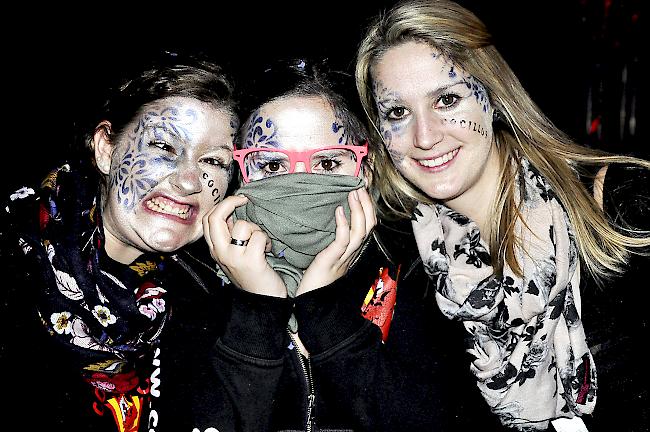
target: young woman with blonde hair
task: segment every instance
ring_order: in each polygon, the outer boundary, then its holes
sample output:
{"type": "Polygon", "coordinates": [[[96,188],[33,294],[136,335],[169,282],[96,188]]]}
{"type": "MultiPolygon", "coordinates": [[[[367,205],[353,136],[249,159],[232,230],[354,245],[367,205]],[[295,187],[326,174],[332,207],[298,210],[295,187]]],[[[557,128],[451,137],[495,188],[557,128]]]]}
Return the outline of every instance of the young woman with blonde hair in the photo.
{"type": "MultiPolygon", "coordinates": [[[[603,292],[625,307],[605,309],[597,302],[583,314],[609,319],[634,315],[641,326],[648,325],[640,305],[647,294],[631,283],[634,260],[648,253],[650,238],[648,231],[648,161],[627,156],[610,154],[578,145],[541,112],[492,43],[491,36],[483,23],[470,11],[453,2],[444,0],[411,0],[398,3],[369,27],[358,49],[356,76],[358,90],[371,124],[383,144],[374,150],[374,186],[381,202],[379,209],[384,218],[413,218],[413,229],[428,276],[435,282],[437,305],[448,318],[462,321],[472,337],[471,353],[476,357],[471,366],[483,396],[504,425],[522,429],[545,429],[552,419],[592,414],[596,400],[596,373],[592,354],[605,358],[617,334],[610,333],[605,344],[598,340],[606,330],[584,333],[581,317],[581,287],[588,305],[603,292]],[[589,285],[603,285],[602,292],[589,285]]],[[[647,391],[627,380],[625,390],[598,385],[599,393],[613,404],[594,412],[600,426],[638,407],[641,411],[626,417],[647,419],[647,409],[636,403],[647,398],[647,391]],[[608,398],[619,391],[628,399],[608,398]]],[[[630,350],[626,365],[634,363],[634,350],[642,347],[630,336],[626,325],[622,330],[630,350]]],[[[629,367],[619,372],[633,374],[629,367]]]]}

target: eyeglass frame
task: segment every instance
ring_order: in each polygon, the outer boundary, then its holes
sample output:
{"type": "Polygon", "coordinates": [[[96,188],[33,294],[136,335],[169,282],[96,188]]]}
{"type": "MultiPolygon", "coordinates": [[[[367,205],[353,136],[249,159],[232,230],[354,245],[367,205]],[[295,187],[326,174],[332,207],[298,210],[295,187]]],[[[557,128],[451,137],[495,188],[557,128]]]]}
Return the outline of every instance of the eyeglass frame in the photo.
{"type": "Polygon", "coordinates": [[[289,170],[286,174],[293,174],[295,171],[295,167],[298,162],[302,162],[307,173],[311,173],[311,167],[309,161],[311,155],[320,151],[333,150],[349,150],[354,152],[356,157],[356,167],[354,176],[358,176],[361,169],[362,159],[368,156],[368,142],[366,141],[361,145],[347,145],[331,146],[302,151],[294,151],[272,147],[251,147],[244,149],[238,149],[233,151],[233,159],[237,161],[243,179],[245,183],[249,183],[248,175],[246,172],[245,159],[248,154],[255,152],[277,152],[282,153],[288,156],[290,165],[289,170]]]}

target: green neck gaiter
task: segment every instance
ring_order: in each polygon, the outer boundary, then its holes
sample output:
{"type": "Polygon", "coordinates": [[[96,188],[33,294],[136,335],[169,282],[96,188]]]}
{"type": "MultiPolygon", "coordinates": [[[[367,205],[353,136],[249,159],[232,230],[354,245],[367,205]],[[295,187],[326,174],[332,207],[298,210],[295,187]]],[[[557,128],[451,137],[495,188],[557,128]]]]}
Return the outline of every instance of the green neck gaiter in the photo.
{"type": "Polygon", "coordinates": [[[316,255],[331,243],[335,238],[336,223],[335,218],[335,209],[339,206],[343,207],[347,220],[350,221],[350,211],[347,199],[349,192],[361,188],[364,183],[363,179],[352,176],[297,173],[278,176],[251,182],[241,187],[234,193],[245,195],[249,200],[247,204],[236,209],[234,215],[234,220],[243,219],[256,224],[270,237],[272,244],[272,250],[267,256],[267,260],[273,269],[278,272],[285,283],[290,297],[294,297],[303,272],[310,264],[316,255]]]}

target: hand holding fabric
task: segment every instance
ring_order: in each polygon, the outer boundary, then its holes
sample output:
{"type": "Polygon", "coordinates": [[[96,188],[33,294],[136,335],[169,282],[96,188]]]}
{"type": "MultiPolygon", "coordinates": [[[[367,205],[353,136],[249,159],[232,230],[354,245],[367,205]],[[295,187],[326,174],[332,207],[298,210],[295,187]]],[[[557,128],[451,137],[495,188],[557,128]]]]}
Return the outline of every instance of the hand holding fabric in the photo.
{"type": "Polygon", "coordinates": [[[336,208],[336,236],[333,242],[331,243],[315,257],[313,261],[305,271],[297,290],[297,295],[328,285],[346,274],[351,265],[361,252],[367,238],[376,224],[376,213],[369,195],[365,188],[361,188],[348,193],[348,200],[351,222],[347,221],[342,207],[336,208]]]}
{"type": "MultiPolygon", "coordinates": [[[[301,173],[277,176],[245,184],[236,193],[245,195],[249,200],[246,204],[235,209],[234,220],[244,220],[255,224],[267,234],[271,241],[271,249],[266,258],[271,268],[279,274],[286,286],[289,297],[294,297],[304,272],[321,252],[334,242],[338,232],[344,231],[343,226],[337,229],[337,222],[334,216],[337,207],[342,207],[345,218],[360,225],[365,216],[358,215],[352,218],[348,197],[349,193],[363,187],[364,180],[353,176],[308,174],[301,173]]],[[[343,243],[342,236],[334,248],[343,243]]],[[[362,231],[355,227],[355,233],[362,231]]]]}
{"type": "Polygon", "coordinates": [[[271,241],[263,230],[256,224],[243,220],[233,221],[232,215],[236,208],[245,205],[249,200],[244,196],[231,196],[226,198],[205,215],[203,219],[204,236],[209,247],[211,255],[228,278],[238,287],[249,292],[277,297],[287,297],[287,290],[280,276],[274,271],[266,260],[265,255],[271,248],[271,241]],[[231,244],[232,239],[247,241],[244,245],[231,244]]]}

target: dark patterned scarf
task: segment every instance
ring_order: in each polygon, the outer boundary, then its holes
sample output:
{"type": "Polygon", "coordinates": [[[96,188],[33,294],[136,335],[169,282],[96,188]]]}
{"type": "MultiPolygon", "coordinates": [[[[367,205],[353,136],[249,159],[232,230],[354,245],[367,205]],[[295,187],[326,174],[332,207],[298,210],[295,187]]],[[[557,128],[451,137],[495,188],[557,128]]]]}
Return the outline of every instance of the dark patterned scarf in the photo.
{"type": "Polygon", "coordinates": [[[473,347],[469,350],[476,358],[470,367],[478,379],[478,387],[491,408],[500,418],[503,424],[522,430],[546,430],[549,421],[559,417],[570,417],[592,412],[596,401],[596,378],[593,360],[586,343],[580,315],[580,276],[575,238],[566,213],[546,181],[524,159],[519,174],[517,197],[523,191],[521,210],[524,223],[518,221],[514,232],[524,249],[517,247],[516,254],[524,276],[517,276],[506,263],[502,275],[494,274],[488,247],[481,239],[477,225],[466,217],[442,205],[428,206],[420,204],[417,208],[413,229],[426,270],[436,287],[436,300],[440,309],[448,318],[462,321],[473,338],[473,347]]]}
{"type": "Polygon", "coordinates": [[[96,180],[79,172],[72,172],[67,164],[49,174],[38,193],[24,187],[11,196],[12,206],[18,217],[27,216],[25,208],[38,211],[38,223],[31,229],[21,230],[19,241],[25,255],[38,266],[42,283],[37,293],[37,306],[42,322],[53,337],[66,348],[71,366],[79,369],[82,378],[92,386],[88,390],[96,395],[94,408],[98,415],[103,415],[107,409],[115,418],[118,431],[138,431],[144,401],[151,388],[152,354],[169,313],[161,271],[167,263],[159,254],[144,254],[130,265],[118,264],[105,254],[103,246],[104,238],[95,189],[86,185],[98,185],[96,180]]]}

